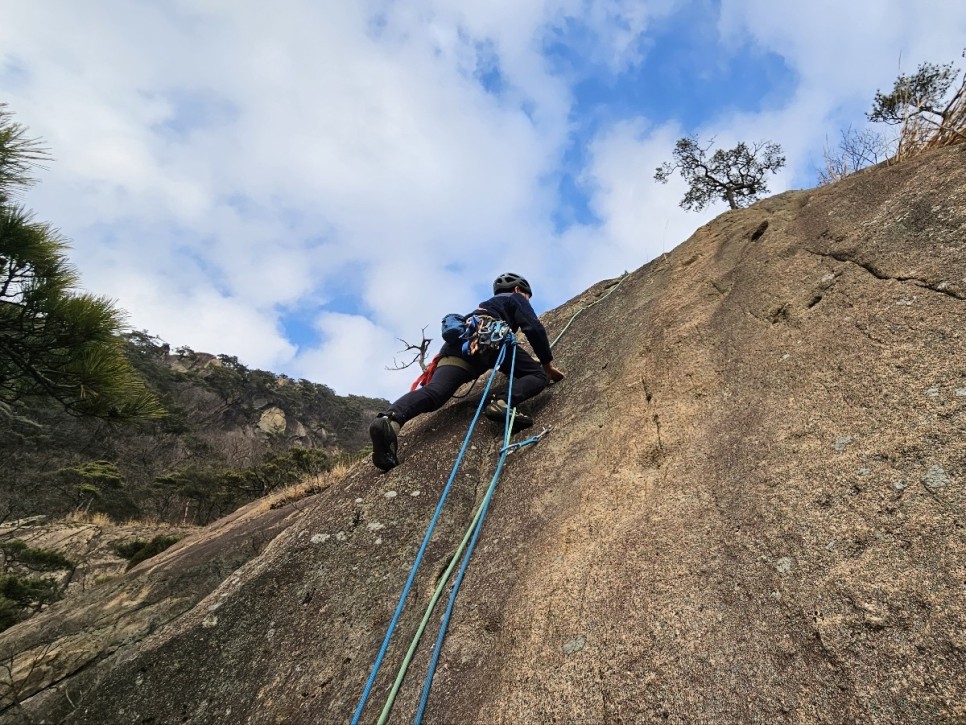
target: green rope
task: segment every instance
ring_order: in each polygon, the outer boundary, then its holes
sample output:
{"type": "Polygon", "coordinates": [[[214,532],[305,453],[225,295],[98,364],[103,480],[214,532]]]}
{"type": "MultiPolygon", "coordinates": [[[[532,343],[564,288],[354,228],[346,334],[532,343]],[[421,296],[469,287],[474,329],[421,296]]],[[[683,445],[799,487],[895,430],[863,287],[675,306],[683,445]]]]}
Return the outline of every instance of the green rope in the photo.
{"type": "MultiPolygon", "coordinates": [[[[477,508],[474,517],[463,538],[453,555],[447,568],[441,577],[439,582],[419,624],[395,679],[376,725],[384,725],[388,719],[399,690],[404,680],[411,662],[425,629],[454,569],[460,560],[465,549],[484,511],[482,504],[477,508]]],[[[505,457],[517,411],[515,407],[509,413],[509,421],[504,430],[503,451],[503,457],[505,457]]],[[[499,477],[499,469],[492,480],[483,501],[491,496],[499,477]]]]}
{"type": "MultiPolygon", "coordinates": [[[[500,472],[499,466],[485,495],[462,539],[440,579],[429,602],[400,667],[376,725],[384,725],[387,721],[420,641],[434,610],[474,532],[485,509],[486,504],[497,484],[500,472]]],[[[550,343],[552,348],[558,342],[576,318],[585,310],[604,300],[618,288],[629,275],[626,271],[618,283],[599,299],[580,308],[554,340],[550,343]]],[[[511,433],[517,412],[515,407],[510,410],[509,422],[504,431],[504,439],[501,451],[504,459],[509,450],[511,433]]],[[[539,440],[539,436],[530,442],[539,440]]]]}
{"type": "Polygon", "coordinates": [[[554,340],[550,344],[551,348],[556,344],[578,316],[586,310],[602,301],[619,288],[625,279],[630,275],[626,271],[621,277],[620,281],[603,296],[591,303],[580,308],[571,318],[567,324],[554,340]]]}
{"type": "MultiPolygon", "coordinates": [[[[468,542],[472,535],[483,512],[483,505],[477,508],[473,518],[459,545],[453,555],[447,568],[443,573],[417,629],[401,665],[382,711],[376,725],[384,725],[388,719],[398,693],[426,627],[439,600],[449,581],[450,576],[460,560],[468,542]]],[[[511,414],[511,422],[504,435],[504,449],[508,446],[513,423],[516,415],[515,407],[511,414]]],[[[485,498],[491,495],[497,483],[497,477],[493,478],[486,493],[485,498]]]]}

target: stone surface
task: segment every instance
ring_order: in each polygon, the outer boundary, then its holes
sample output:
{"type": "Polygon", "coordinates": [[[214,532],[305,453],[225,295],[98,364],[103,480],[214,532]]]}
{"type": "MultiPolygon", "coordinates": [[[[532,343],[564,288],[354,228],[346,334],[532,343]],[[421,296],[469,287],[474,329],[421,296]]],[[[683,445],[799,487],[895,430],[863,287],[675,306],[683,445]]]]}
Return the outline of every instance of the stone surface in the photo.
{"type": "Polygon", "coordinates": [[[257,427],[264,432],[277,435],[285,432],[287,424],[285,413],[278,407],[272,406],[263,411],[260,416],[257,427]]]}
{"type": "MultiPolygon", "coordinates": [[[[0,541],[19,539],[32,548],[53,550],[70,560],[75,566],[72,571],[57,572],[56,577],[65,588],[65,596],[72,596],[118,577],[126,571],[129,562],[117,553],[115,546],[136,541],[148,542],[159,536],[179,538],[198,533],[199,528],[194,526],[178,526],[145,522],[114,523],[94,518],[89,521],[47,521],[42,517],[34,517],[34,520],[0,523],[0,541]]],[[[28,567],[14,573],[30,574],[28,567]]]]}
{"type": "MultiPolygon", "coordinates": [[[[291,505],[273,508],[258,500],[202,530],[166,527],[165,533],[186,533],[185,539],[123,574],[121,565],[113,561],[109,580],[97,582],[84,575],[84,586],[42,612],[0,634],[0,723],[54,722],[77,715],[74,706],[87,688],[98,685],[120,661],[135,655],[155,633],[197,611],[198,625],[206,629],[216,626],[220,618],[211,613],[224,602],[225,593],[241,582],[236,570],[260,554],[275,536],[303,513],[300,507],[291,505]],[[208,597],[219,586],[219,596],[208,597]]],[[[38,523],[29,539],[34,546],[57,544],[52,540],[71,530],[90,534],[83,547],[90,562],[101,565],[101,551],[114,537],[137,533],[142,536],[157,530],[145,525],[130,524],[103,529],[89,524],[58,525],[38,523]]],[[[123,714],[108,713],[101,722],[127,722],[123,714]]],[[[80,558],[80,543],[72,541],[69,548],[57,547],[80,558]]],[[[144,673],[136,672],[134,683],[139,689],[146,680],[144,673]]]]}
{"type": "MultiPolygon", "coordinates": [[[[965,389],[966,333],[966,145],[854,175],[833,186],[783,194],[715,219],[670,253],[634,272],[606,299],[618,280],[606,281],[543,317],[552,338],[589,302],[554,350],[568,377],[525,407],[550,434],[509,458],[457,603],[429,700],[425,723],[946,723],[966,720],[966,493],[966,398],[944,392],[965,389]],[[922,478],[939,465],[946,483],[929,488],[922,478]]],[[[4,722],[126,723],[349,722],[477,400],[473,394],[407,426],[399,439],[403,465],[382,476],[368,463],[355,467],[341,483],[314,497],[264,551],[239,569],[207,574],[222,581],[200,600],[152,600],[148,574],[131,574],[126,586],[50,612],[0,635],[0,660],[42,664],[44,675],[15,680],[4,722]],[[386,499],[385,490],[423,492],[386,499]]],[[[363,720],[374,722],[430,595],[488,486],[500,445],[498,433],[481,424],[424,559],[363,720]]],[[[390,722],[411,722],[434,636],[428,635],[416,654],[390,722]]],[[[196,569],[230,544],[213,535],[178,546],[196,569]]]]}
{"type": "Polygon", "coordinates": [[[951,481],[941,465],[932,465],[922,478],[923,482],[928,489],[941,489],[950,485],[951,481]]]}

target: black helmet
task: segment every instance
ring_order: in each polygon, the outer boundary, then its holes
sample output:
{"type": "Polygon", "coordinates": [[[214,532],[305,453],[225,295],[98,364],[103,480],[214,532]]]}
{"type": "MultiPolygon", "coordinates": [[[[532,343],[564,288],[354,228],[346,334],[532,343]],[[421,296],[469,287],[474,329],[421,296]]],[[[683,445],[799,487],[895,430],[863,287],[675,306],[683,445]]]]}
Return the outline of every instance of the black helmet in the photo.
{"type": "Polygon", "coordinates": [[[529,295],[533,294],[530,286],[526,279],[521,276],[514,273],[504,273],[495,279],[493,283],[493,294],[499,294],[505,292],[513,292],[517,286],[529,295]]]}

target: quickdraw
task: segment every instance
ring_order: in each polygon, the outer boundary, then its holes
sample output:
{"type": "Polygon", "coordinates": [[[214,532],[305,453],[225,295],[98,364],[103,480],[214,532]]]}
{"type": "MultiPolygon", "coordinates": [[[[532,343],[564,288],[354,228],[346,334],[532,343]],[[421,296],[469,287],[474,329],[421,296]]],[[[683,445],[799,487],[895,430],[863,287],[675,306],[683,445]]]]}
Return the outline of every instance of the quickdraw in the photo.
{"type": "Polygon", "coordinates": [[[505,451],[508,455],[524,447],[537,443],[552,430],[553,426],[543,427],[541,432],[521,441],[504,446],[501,452],[505,451]]]}
{"type": "Polygon", "coordinates": [[[465,340],[462,346],[463,355],[475,355],[484,351],[497,350],[514,334],[509,326],[504,320],[485,315],[470,315],[466,320],[466,330],[461,337],[465,340]]]}

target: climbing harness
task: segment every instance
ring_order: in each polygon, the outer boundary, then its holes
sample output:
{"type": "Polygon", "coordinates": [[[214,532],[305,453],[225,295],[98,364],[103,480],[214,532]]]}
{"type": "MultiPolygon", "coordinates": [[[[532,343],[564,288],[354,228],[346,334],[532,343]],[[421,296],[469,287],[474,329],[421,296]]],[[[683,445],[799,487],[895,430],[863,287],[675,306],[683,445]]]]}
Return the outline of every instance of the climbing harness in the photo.
{"type": "Polygon", "coordinates": [[[428,385],[439,366],[455,366],[467,371],[472,369],[470,364],[465,360],[458,356],[444,356],[441,352],[432,359],[430,363],[419,377],[415,380],[411,386],[411,391],[415,391],[420,386],[428,385]]]}
{"type": "MultiPolygon", "coordinates": [[[[479,536],[491,501],[508,455],[524,447],[538,443],[553,427],[546,427],[538,434],[519,442],[510,444],[516,410],[508,405],[505,419],[503,440],[496,468],[485,495],[447,568],[441,576],[399,669],[377,724],[382,725],[387,721],[400,687],[430,618],[458,562],[460,567],[452,586],[446,609],[443,615],[423,685],[413,725],[420,725],[427,704],[433,679],[457,595],[479,536]]],[[[475,339],[478,352],[482,333],[483,344],[499,349],[497,357],[464,440],[423,539],[352,719],[352,725],[358,725],[418,570],[475,428],[484,407],[496,373],[503,363],[508,349],[511,355],[507,401],[512,400],[512,387],[516,356],[516,340],[506,323],[496,319],[505,329],[485,323],[481,320],[474,329],[474,337],[469,338],[464,345],[475,339]]],[[[619,283],[598,300],[579,309],[550,346],[555,345],[577,316],[615,291],[629,275],[625,272],[619,283]]],[[[433,369],[440,363],[438,355],[429,366],[433,369]]]]}
{"type": "Polygon", "coordinates": [[[451,313],[444,316],[441,323],[441,335],[444,341],[452,345],[459,345],[463,354],[469,356],[490,350],[497,351],[512,332],[509,325],[504,321],[491,315],[483,308],[477,308],[471,315],[467,316],[451,313]]]}
{"type": "MultiPolygon", "coordinates": [[[[460,345],[462,354],[467,357],[488,351],[497,351],[512,332],[510,326],[505,322],[492,316],[474,313],[468,317],[451,312],[444,317],[441,324],[442,337],[449,344],[460,345]]],[[[411,391],[415,391],[418,387],[428,385],[439,364],[450,364],[459,366],[466,370],[470,370],[470,364],[465,360],[457,356],[445,356],[440,352],[431,361],[424,371],[411,385],[411,391]]]]}

